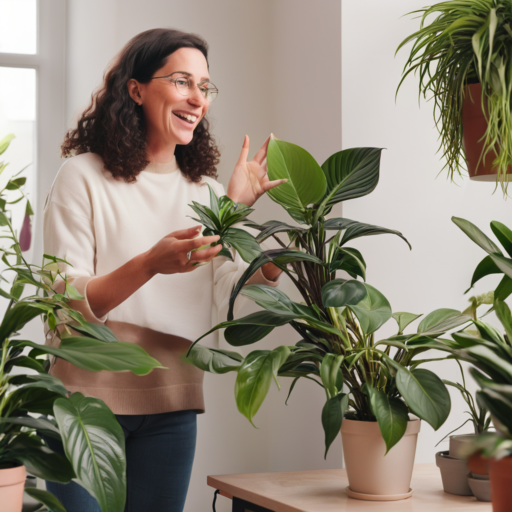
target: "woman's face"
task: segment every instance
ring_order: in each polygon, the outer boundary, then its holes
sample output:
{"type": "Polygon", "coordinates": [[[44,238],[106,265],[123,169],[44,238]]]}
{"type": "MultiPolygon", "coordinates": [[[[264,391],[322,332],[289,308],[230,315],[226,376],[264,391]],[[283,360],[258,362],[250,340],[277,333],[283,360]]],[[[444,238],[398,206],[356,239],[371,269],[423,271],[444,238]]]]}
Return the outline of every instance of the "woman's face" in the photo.
{"type": "MultiPolygon", "coordinates": [[[[150,146],[154,143],[158,145],[185,145],[191,142],[194,130],[207,111],[210,105],[196,85],[188,96],[183,96],[177,89],[175,83],[163,78],[157,78],[143,85],[132,79],[128,85],[131,97],[141,105],[144,111],[148,142],[150,146]],[[192,116],[187,120],[182,117],[192,116]]],[[[181,48],[169,56],[165,65],[153,75],[159,77],[173,75],[169,78],[177,78],[182,77],[189,78],[194,85],[204,80],[209,80],[208,66],[204,56],[199,50],[192,48],[181,48]]]]}

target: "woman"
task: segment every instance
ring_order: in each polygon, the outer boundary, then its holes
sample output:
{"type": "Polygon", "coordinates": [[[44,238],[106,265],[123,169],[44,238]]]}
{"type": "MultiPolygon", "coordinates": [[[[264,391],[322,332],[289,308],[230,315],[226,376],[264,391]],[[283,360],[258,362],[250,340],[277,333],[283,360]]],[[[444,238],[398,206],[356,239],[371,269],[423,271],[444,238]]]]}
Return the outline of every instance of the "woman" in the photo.
{"type": "MultiPolygon", "coordinates": [[[[153,29],[137,35],[125,46],[107,72],[103,84],[75,128],[68,133],[62,147],[64,157],[75,154],[62,165],[47,198],[44,213],[44,252],[64,258],[73,265],[64,270],[85,300],[71,304],[90,322],[107,325],[121,340],[139,344],[165,367],[141,378],[130,373],[87,372],[59,359],[51,367],[51,373],[61,379],[68,390],[103,399],[112,410],[124,430],[126,441],[128,494],[126,510],[130,512],[177,512],[183,510],[195,450],[196,414],[204,411],[201,371],[181,359],[191,342],[211,328],[211,307],[223,308],[231,290],[247,266],[236,254],[234,263],[225,257],[215,258],[222,246],[191,251],[218,240],[218,236],[199,237],[201,227],[189,218],[191,201],[209,205],[208,183],[219,196],[224,194],[223,186],[214,179],[219,156],[205,116],[218,91],[209,79],[207,44],[197,36],[169,29],[153,29]],[[209,266],[196,266],[197,262],[210,262],[209,266]]],[[[242,151],[228,185],[227,194],[234,201],[251,205],[265,192],[286,180],[269,181],[264,167],[268,140],[248,163],[249,141],[246,135],[242,151]]],[[[97,501],[76,484],[46,484],[70,512],[99,512],[97,501]]],[[[280,269],[268,263],[250,281],[275,286],[280,269]]]]}

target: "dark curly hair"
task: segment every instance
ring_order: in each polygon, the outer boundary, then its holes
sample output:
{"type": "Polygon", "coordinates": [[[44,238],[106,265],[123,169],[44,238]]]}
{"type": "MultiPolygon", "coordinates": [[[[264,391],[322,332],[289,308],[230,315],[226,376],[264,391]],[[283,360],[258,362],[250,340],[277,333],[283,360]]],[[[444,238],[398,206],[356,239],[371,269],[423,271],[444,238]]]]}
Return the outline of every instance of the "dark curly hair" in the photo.
{"type": "MultiPolygon", "coordinates": [[[[127,83],[132,77],[141,83],[147,83],[156,71],[164,65],[169,55],[181,48],[195,48],[201,51],[208,62],[208,45],[202,38],[196,35],[176,30],[159,28],[142,32],[130,40],[113,61],[105,73],[103,82],[99,89],[92,94],[90,106],[83,112],[76,128],[68,131],[61,147],[63,157],[90,152],[96,153],[102,157],[105,167],[115,178],[122,178],[127,182],[135,182],[137,176],[148,164],[146,152],[147,143],[143,111],[132,99],[128,92],[127,83]]],[[[199,182],[202,175],[217,177],[216,166],[219,162],[220,153],[214,140],[209,131],[209,121],[203,117],[195,129],[192,141],[187,145],[177,145],[175,151],[176,162],[183,173],[192,181],[199,182]]]]}

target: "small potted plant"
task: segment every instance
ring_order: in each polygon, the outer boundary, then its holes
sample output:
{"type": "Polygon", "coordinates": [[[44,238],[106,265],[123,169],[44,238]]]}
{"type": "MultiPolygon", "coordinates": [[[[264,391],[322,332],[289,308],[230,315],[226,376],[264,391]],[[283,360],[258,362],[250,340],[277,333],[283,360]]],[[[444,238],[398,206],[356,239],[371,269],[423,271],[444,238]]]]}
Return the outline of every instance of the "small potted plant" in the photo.
{"type": "MultiPolygon", "coordinates": [[[[432,371],[416,368],[421,362],[416,356],[437,345],[435,338],[471,319],[457,310],[440,309],[424,317],[415,334],[403,334],[407,326],[421,315],[392,311],[389,302],[381,292],[365,282],[366,265],[362,254],[349,244],[359,237],[389,233],[404,238],[400,232],[343,218],[325,218],[335,203],[369,194],[378,183],[381,150],[377,148],[358,148],[341,151],[333,155],[321,166],[302,147],[272,138],[268,146],[267,164],[270,179],[288,178],[288,182],[268,192],[269,196],[284,208],[299,225],[272,220],[260,225],[248,221],[244,224],[258,230],[257,243],[273,237],[282,248],[263,252],[256,256],[232,291],[228,320],[214,327],[210,332],[225,327],[224,338],[235,347],[256,343],[277,327],[288,324],[298,333],[299,341],[293,346],[281,346],[271,350],[254,350],[245,357],[234,351],[207,348],[194,342],[188,354],[188,361],[202,369],[214,373],[237,372],[235,398],[239,411],[252,422],[267,394],[272,381],[282,377],[293,378],[290,394],[299,378],[313,381],[325,390],[326,399],[321,418],[325,436],[325,454],[341,430],[350,487],[347,491],[351,496],[362,499],[402,499],[411,495],[410,484],[420,417],[437,429],[445,422],[450,410],[450,396],[443,382],[432,371]],[[293,282],[302,301],[297,303],[277,288],[261,285],[245,285],[251,276],[263,265],[269,262],[279,266],[293,282]],[[233,319],[233,305],[239,293],[257,303],[263,310],[238,319],[233,319]],[[397,335],[379,341],[375,333],[392,317],[397,323],[397,335]],[[336,279],[336,270],[346,271],[351,279],[336,279]]],[[[193,206],[207,229],[220,234],[222,203],[227,211],[245,210],[243,205],[230,204],[228,198],[216,198],[213,193],[210,208],[193,206]]]]}
{"type": "MultiPolygon", "coordinates": [[[[68,300],[82,298],[59,271],[59,259],[46,254],[43,266],[32,265],[26,261],[16,233],[12,226],[8,205],[23,199],[24,177],[13,176],[0,191],[0,236],[6,243],[0,249],[1,259],[5,266],[0,279],[7,287],[0,288],[0,295],[9,301],[0,323],[0,500],[2,512],[21,512],[26,472],[46,480],[63,483],[73,480],[79,483],[96,498],[103,512],[123,512],[126,496],[126,462],[124,450],[124,434],[114,415],[101,400],[84,397],[80,392],[70,395],[59,379],[47,373],[44,359],[49,354],[66,360],[78,367],[88,370],[130,371],[142,375],[161,365],[141,348],[131,343],[120,342],[110,330],[104,326],[86,323],[82,315],[69,307],[68,300]],[[61,339],[60,346],[56,347],[19,339],[20,331],[31,319],[42,316],[61,339]],[[62,442],[65,455],[54,452],[45,443],[46,436],[62,442]],[[55,293],[52,287],[57,278],[67,282],[62,294],[55,293]],[[27,286],[35,290],[34,295],[24,294],[27,286]],[[18,191],[19,197],[11,196],[18,191]]],[[[52,493],[28,486],[25,492],[55,512],[65,512],[64,507],[52,493]]],[[[6,150],[13,136],[0,140],[0,155],[6,150]]],[[[30,237],[26,222],[20,236],[26,244],[30,237]]],[[[26,213],[28,217],[34,213],[27,199],[26,213]]]]}
{"type": "Polygon", "coordinates": [[[419,91],[425,98],[434,100],[434,119],[441,139],[440,150],[446,161],[445,165],[451,179],[463,173],[465,163],[471,178],[475,180],[500,182],[505,193],[512,170],[512,86],[512,11],[509,0],[448,0],[413,12],[421,15],[420,29],[405,39],[398,48],[397,52],[410,42],[414,42],[404,69],[399,88],[406,77],[413,72],[419,74],[419,91]]]}
{"type": "MultiPolygon", "coordinates": [[[[449,450],[438,452],[436,456],[436,463],[441,472],[444,491],[451,494],[467,496],[474,495],[481,501],[490,501],[490,489],[488,475],[470,474],[466,458],[468,444],[474,442],[476,436],[488,430],[491,420],[487,407],[478,405],[466,386],[464,371],[460,362],[456,360],[459,366],[462,379],[461,383],[448,380],[442,380],[445,384],[458,390],[462,396],[468,407],[469,418],[458,427],[445,436],[440,442],[449,436],[449,450]],[[451,435],[471,421],[474,432],[473,434],[451,435]]],[[[471,309],[475,309],[481,304],[489,304],[489,293],[481,297],[473,298],[471,309]]]]}

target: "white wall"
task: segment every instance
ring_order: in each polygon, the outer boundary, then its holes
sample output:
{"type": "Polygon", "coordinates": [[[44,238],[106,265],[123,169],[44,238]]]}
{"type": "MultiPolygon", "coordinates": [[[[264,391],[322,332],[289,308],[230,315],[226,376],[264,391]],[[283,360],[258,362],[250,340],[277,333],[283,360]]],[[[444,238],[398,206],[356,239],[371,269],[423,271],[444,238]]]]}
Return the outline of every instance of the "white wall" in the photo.
{"type": "MultiPolygon", "coordinates": [[[[251,154],[255,153],[271,131],[280,138],[304,146],[322,163],[325,158],[341,148],[341,48],[340,1],[324,0],[320,3],[313,0],[189,0],[185,1],[147,0],[142,4],[133,0],[69,0],[67,119],[70,123],[88,102],[92,91],[100,82],[104,68],[115,53],[135,34],[154,27],[170,27],[201,34],[210,44],[210,74],[221,93],[209,112],[222,152],[222,159],[219,169],[219,180],[226,186],[240,151],[245,133],[251,137],[251,154]],[[318,91],[317,83],[325,84],[318,91]]],[[[207,474],[315,469],[341,467],[341,444],[339,440],[332,446],[328,460],[323,461],[323,434],[320,415],[325,398],[321,389],[312,383],[298,383],[287,407],[283,406],[290,382],[284,382],[280,393],[273,389],[255,420],[257,431],[239,414],[234,403],[234,375],[214,376],[207,374],[205,381],[207,413],[199,417],[199,431],[196,457],[186,511],[210,510],[213,491],[205,485],[207,474]]],[[[260,221],[287,217],[275,203],[265,197],[258,202],[253,218],[260,221]]],[[[291,329],[279,329],[257,348],[293,344],[299,339],[291,329]]],[[[219,496],[217,510],[230,510],[231,502],[219,496]]],[[[283,290],[291,292],[289,283],[283,282],[283,290]]],[[[47,171],[55,174],[57,169],[47,171]]]]}
{"type": "MultiPolygon", "coordinates": [[[[353,245],[361,250],[368,264],[368,282],[377,287],[390,301],[394,311],[426,313],[441,307],[465,309],[468,304],[463,292],[467,289],[474,269],[485,254],[450,221],[452,215],[469,219],[490,235],[489,221],[498,220],[509,225],[511,204],[503,199],[500,190],[493,195],[494,184],[458,179],[458,185],[449,183],[444,173],[435,179],[444,164],[436,153],[438,144],[431,103],[422,102],[418,108],[418,79],[411,76],[404,84],[395,103],[395,93],[410,46],[394,57],[395,50],[404,38],[418,29],[420,21],[403,15],[425,5],[423,0],[366,1],[344,0],[342,10],[342,119],[343,147],[371,146],[387,148],[383,153],[380,183],[375,191],[367,197],[350,201],[344,205],[344,216],[359,221],[372,223],[402,231],[412,244],[412,253],[398,237],[383,236],[360,239],[353,245]]],[[[435,448],[437,442],[466,419],[464,403],[457,394],[452,393],[452,415],[437,433],[424,422],[419,439],[416,462],[434,462],[434,452],[448,447],[446,442],[435,448]]],[[[442,362],[429,365],[441,378],[460,380],[455,362],[442,362]]],[[[476,288],[477,294],[492,289],[498,282],[491,277],[481,282],[476,288]]],[[[383,335],[392,333],[395,327],[391,322],[382,329],[383,335]]],[[[468,424],[462,432],[471,432],[468,424]]]]}

